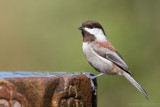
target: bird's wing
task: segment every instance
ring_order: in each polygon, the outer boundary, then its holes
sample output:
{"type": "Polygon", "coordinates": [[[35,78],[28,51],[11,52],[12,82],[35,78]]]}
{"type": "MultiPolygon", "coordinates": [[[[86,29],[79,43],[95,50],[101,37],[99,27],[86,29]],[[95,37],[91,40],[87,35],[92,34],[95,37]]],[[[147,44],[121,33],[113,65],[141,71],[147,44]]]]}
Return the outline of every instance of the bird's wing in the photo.
{"type": "Polygon", "coordinates": [[[129,69],[125,62],[123,60],[119,53],[115,51],[116,52],[109,50],[111,49],[102,48],[104,47],[98,48],[92,45],[92,49],[95,53],[104,58],[109,60],[119,67],[120,68],[126,72],[132,75],[132,74],[129,69]]]}

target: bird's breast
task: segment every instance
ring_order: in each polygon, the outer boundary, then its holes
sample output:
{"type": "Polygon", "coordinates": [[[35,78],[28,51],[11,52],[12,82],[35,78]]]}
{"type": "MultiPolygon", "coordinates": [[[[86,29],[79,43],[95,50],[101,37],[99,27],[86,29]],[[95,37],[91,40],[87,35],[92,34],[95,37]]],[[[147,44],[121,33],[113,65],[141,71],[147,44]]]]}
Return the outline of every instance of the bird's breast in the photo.
{"type": "Polygon", "coordinates": [[[102,72],[107,74],[108,73],[112,70],[112,62],[100,56],[95,52],[94,51],[91,46],[91,43],[87,42],[83,42],[83,46],[82,49],[83,47],[83,52],[87,60],[92,66],[93,67],[98,71],[102,72]]]}

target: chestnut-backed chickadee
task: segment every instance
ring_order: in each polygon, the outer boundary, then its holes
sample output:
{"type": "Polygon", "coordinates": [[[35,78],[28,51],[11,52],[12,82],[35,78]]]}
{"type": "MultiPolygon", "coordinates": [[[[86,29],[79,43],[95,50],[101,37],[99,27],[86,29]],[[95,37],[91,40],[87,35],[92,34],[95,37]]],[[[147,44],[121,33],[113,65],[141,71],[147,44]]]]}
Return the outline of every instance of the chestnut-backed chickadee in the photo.
{"type": "Polygon", "coordinates": [[[144,89],[133,79],[132,74],[129,69],[125,62],[123,60],[119,53],[118,53],[109,41],[106,36],[104,30],[100,24],[98,22],[94,21],[87,21],[83,23],[81,27],[77,28],[82,31],[83,39],[83,52],[86,58],[89,63],[95,70],[100,72],[100,74],[95,76],[91,77],[91,79],[94,79],[99,76],[104,75],[121,75],[125,77],[131,83],[142,93],[144,94],[147,99],[148,99],[148,96],[144,89]]]}

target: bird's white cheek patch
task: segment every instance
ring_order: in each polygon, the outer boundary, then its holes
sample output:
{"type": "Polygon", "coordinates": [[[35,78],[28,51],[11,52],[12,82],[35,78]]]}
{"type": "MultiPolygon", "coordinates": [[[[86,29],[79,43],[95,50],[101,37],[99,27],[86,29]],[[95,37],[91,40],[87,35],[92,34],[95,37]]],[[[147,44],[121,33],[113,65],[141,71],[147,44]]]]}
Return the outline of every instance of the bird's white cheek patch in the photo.
{"type": "Polygon", "coordinates": [[[97,40],[102,42],[107,40],[107,38],[103,32],[102,29],[96,28],[92,28],[94,29],[86,28],[86,27],[83,29],[91,34],[93,34],[96,38],[97,40]]]}
{"type": "Polygon", "coordinates": [[[83,29],[91,34],[96,35],[101,32],[101,29],[96,28],[92,28],[92,29],[84,27],[86,28],[83,29]]]}

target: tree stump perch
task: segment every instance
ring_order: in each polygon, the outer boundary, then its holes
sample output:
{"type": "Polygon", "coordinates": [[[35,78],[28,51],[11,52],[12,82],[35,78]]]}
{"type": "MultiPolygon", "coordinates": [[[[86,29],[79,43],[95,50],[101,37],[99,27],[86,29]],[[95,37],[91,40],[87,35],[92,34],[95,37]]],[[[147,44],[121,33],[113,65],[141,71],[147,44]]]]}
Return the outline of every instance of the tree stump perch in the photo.
{"type": "MultiPolygon", "coordinates": [[[[90,79],[84,74],[80,73],[75,74],[55,73],[47,73],[17,72],[0,72],[0,107],[95,107],[97,106],[96,101],[97,97],[96,93],[96,89],[92,90],[91,83],[90,79]]],[[[96,85],[96,80],[94,82],[96,85]]]]}

